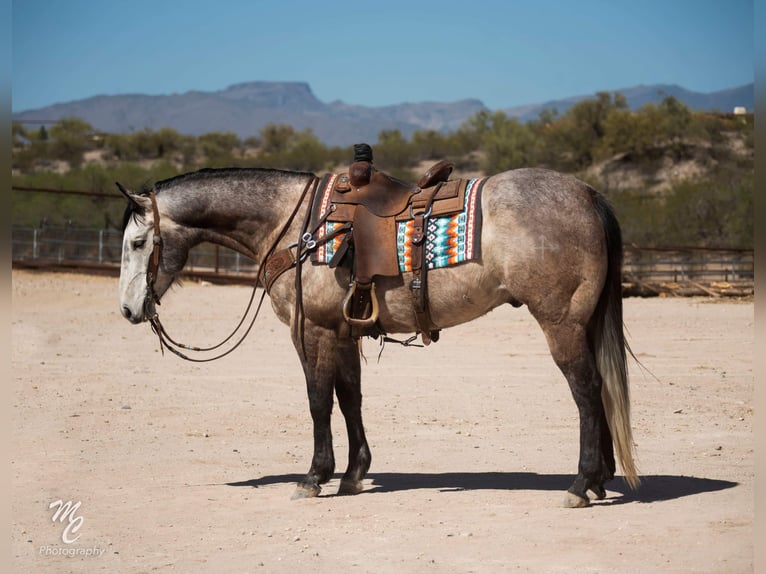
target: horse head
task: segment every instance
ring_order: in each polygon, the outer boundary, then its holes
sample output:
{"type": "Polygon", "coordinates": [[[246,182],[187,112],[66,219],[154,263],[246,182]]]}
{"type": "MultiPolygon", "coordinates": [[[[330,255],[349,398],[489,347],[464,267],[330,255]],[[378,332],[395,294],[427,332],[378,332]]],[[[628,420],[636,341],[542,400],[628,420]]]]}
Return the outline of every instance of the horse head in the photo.
{"type": "MultiPolygon", "coordinates": [[[[174,258],[168,256],[173,247],[168,240],[171,234],[167,233],[160,234],[159,208],[152,192],[145,194],[133,193],[117,182],[118,187],[128,200],[128,205],[125,212],[119,287],[121,312],[124,317],[135,324],[148,320],[155,315],[155,304],[159,304],[160,299],[175,280],[185,261],[171,263],[174,258]]],[[[173,223],[167,219],[164,231],[170,231],[173,223]]]]}

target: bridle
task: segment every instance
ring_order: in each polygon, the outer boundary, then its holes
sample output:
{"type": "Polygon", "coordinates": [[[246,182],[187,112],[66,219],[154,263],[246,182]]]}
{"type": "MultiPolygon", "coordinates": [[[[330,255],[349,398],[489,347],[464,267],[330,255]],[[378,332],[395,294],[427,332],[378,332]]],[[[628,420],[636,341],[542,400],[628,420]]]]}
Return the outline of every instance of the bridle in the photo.
{"type": "MultiPolygon", "coordinates": [[[[287,233],[310,189],[312,198],[309,205],[308,213],[319,181],[313,174],[306,184],[294,209],[259,265],[258,277],[253,287],[249,302],[240,321],[231,333],[218,344],[208,347],[199,347],[177,342],[168,334],[161,322],[155,306],[160,305],[160,298],[155,289],[155,285],[159,272],[162,255],[163,243],[160,227],[160,215],[154,190],[149,192],[153,215],[153,250],[147,265],[146,278],[147,287],[144,308],[153,331],[159,338],[162,353],[167,349],[184,360],[195,362],[208,362],[222,358],[235,350],[249,334],[259,313],[267,291],[265,278],[262,272],[266,267],[267,262],[287,233]],[[206,353],[219,349],[233,338],[242,327],[252,307],[257,289],[260,282],[264,282],[264,289],[250,323],[233,346],[215,356],[203,358],[190,357],[180,350],[206,353]]],[[[301,251],[301,243],[306,243],[306,229],[308,225],[308,214],[301,232],[301,240],[298,244],[298,250],[301,251]]]]}
{"type": "Polygon", "coordinates": [[[153,190],[148,193],[151,201],[153,216],[153,250],[148,264],[146,273],[147,293],[145,305],[145,311],[152,301],[159,306],[160,299],[154,289],[159,270],[163,246],[159,223],[160,219],[156,197],[153,190]]]}

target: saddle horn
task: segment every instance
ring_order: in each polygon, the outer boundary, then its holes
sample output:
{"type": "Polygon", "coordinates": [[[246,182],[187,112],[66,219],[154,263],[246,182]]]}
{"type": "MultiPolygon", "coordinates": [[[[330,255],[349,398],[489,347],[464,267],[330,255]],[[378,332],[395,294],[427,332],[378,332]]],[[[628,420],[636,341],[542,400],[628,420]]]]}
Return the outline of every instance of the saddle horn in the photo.
{"type": "Polygon", "coordinates": [[[352,186],[357,187],[362,187],[369,184],[372,176],[373,166],[372,167],[373,155],[371,145],[364,143],[354,144],[354,159],[349,168],[349,180],[352,186]]]}

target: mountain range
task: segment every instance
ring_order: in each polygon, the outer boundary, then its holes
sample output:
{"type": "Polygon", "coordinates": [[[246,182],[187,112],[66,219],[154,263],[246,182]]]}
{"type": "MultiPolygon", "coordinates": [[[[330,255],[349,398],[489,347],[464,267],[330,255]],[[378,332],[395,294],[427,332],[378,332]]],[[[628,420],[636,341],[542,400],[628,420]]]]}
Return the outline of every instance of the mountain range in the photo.
{"type": "MultiPolygon", "coordinates": [[[[183,134],[191,135],[227,131],[234,132],[242,139],[257,135],[268,123],[292,125],[296,130],[310,129],[326,145],[346,146],[363,141],[375,143],[381,130],[398,130],[408,139],[415,130],[455,131],[466,119],[487,108],[479,99],[466,99],[453,102],[423,102],[374,107],[348,104],[338,100],[326,104],[316,97],[307,83],[254,81],[232,85],[222,90],[209,92],[197,91],[166,95],[104,95],[13,113],[12,120],[38,124],[52,123],[64,117],[78,117],[88,122],[98,131],[112,133],[129,133],[147,128],[155,130],[168,126],[183,134]]],[[[710,93],[693,92],[677,85],[656,84],[613,90],[624,95],[630,108],[636,109],[647,103],[656,103],[671,95],[696,111],[731,112],[735,106],[741,106],[752,112],[754,105],[754,83],[743,86],[710,93]]],[[[578,102],[596,96],[590,94],[522,106],[505,108],[500,111],[523,122],[537,118],[543,109],[556,109],[561,115],[578,102]]]]}

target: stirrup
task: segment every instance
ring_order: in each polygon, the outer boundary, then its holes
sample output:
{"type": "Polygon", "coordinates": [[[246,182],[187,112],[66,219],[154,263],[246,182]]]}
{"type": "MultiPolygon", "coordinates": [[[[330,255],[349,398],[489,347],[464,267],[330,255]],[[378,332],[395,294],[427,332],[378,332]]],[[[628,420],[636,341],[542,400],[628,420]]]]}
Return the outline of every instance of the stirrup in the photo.
{"type": "Polygon", "coordinates": [[[354,312],[351,308],[353,305],[353,301],[358,285],[356,280],[351,285],[342,303],[342,309],[344,320],[350,325],[354,327],[370,327],[374,325],[378,318],[379,312],[379,307],[375,291],[375,285],[372,281],[369,288],[365,286],[364,289],[370,290],[371,306],[371,311],[369,317],[365,318],[353,318],[349,311],[354,312]]]}

